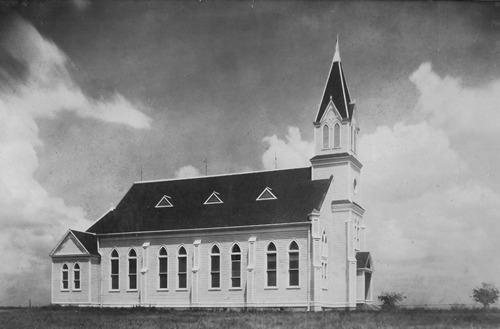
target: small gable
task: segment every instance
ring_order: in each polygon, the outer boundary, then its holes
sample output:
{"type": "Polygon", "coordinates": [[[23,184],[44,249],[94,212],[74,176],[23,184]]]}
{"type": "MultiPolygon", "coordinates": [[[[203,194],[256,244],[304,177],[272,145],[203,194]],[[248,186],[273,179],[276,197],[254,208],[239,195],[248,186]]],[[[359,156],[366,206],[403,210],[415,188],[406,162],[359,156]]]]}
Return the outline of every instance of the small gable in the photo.
{"type": "Polygon", "coordinates": [[[267,186],[257,198],[256,201],[269,200],[275,200],[278,198],[271,192],[271,188],[268,187],[267,186]]]}
{"type": "Polygon", "coordinates": [[[218,192],[214,191],[204,203],[205,204],[221,204],[224,202],[220,199],[219,195],[220,195],[218,192]]]}
{"type": "Polygon", "coordinates": [[[61,242],[57,246],[51,255],[53,256],[72,255],[88,255],[88,253],[82,245],[71,232],[68,232],[61,242]]]}
{"type": "Polygon", "coordinates": [[[173,202],[172,204],[171,198],[170,196],[164,195],[160,201],[159,201],[155,207],[158,208],[162,208],[173,207],[173,202]]]}

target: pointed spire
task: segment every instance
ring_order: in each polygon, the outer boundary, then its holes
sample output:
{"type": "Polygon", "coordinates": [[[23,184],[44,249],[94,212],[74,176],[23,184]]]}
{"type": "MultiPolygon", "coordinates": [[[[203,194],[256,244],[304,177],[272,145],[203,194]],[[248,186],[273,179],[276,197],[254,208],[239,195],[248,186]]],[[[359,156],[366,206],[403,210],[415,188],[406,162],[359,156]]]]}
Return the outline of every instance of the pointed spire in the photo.
{"type": "Polygon", "coordinates": [[[319,123],[328,107],[331,101],[343,119],[348,119],[351,117],[354,105],[351,102],[349,91],[345,79],[340,57],[339,46],[339,38],[337,34],[335,52],[333,58],[329,76],[326,82],[325,88],[315,122],[319,123]]]}
{"type": "Polygon", "coordinates": [[[339,38],[337,33],[337,35],[336,44],[334,57],[333,58],[333,62],[339,62],[341,61],[339,49],[339,38]]]}

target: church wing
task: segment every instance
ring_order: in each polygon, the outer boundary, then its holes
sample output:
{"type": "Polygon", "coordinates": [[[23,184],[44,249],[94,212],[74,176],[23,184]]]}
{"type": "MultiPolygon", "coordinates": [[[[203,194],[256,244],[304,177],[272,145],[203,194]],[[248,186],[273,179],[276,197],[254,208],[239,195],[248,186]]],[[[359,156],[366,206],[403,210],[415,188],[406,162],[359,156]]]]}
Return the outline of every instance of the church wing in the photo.
{"type": "Polygon", "coordinates": [[[69,230],[63,237],[49,255],[52,257],[63,256],[99,256],[97,248],[97,237],[93,234],[73,230],[69,230]]]}

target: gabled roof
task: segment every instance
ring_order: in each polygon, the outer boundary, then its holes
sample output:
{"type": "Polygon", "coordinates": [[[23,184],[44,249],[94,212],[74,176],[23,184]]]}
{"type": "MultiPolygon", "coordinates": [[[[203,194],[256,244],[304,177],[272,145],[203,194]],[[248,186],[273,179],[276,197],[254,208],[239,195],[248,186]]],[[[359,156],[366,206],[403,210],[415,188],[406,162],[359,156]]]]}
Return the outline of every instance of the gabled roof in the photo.
{"type": "Polygon", "coordinates": [[[100,256],[98,252],[97,237],[95,234],[91,234],[86,232],[82,232],[74,230],[70,230],[78,240],[85,248],[89,253],[91,255],[100,256]]]}
{"type": "Polygon", "coordinates": [[[87,232],[92,232],[97,234],[131,232],[231,227],[239,226],[307,222],[309,214],[315,209],[320,209],[332,179],[311,181],[311,167],[302,168],[194,178],[135,183],[120,202],[115,210],[111,211],[89,228],[87,232]],[[260,202],[255,200],[267,186],[271,188],[277,199],[267,202],[260,202]],[[154,208],[163,195],[171,196],[174,207],[164,208],[154,208]],[[204,203],[214,190],[220,194],[223,203],[206,205],[204,203]]]}
{"type": "Polygon", "coordinates": [[[337,40],[336,48],[329,76],[327,80],[325,88],[315,122],[320,122],[331,100],[344,120],[351,118],[354,110],[354,104],[351,100],[347,84],[342,67],[338,46],[338,42],[337,40]]]}
{"type": "Polygon", "coordinates": [[[64,257],[69,256],[101,256],[98,252],[98,245],[97,236],[92,233],[82,232],[74,230],[69,230],[57,244],[55,248],[51,251],[50,256],[52,257],[56,257],[60,256],[64,257]]]}

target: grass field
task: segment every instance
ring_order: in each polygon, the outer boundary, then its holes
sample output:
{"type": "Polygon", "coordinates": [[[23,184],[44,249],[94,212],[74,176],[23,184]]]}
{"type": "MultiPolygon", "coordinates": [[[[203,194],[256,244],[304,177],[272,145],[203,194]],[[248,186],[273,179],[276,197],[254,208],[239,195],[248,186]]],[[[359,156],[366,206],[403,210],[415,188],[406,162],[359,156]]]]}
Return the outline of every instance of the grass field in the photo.
{"type": "Polygon", "coordinates": [[[151,308],[114,309],[104,308],[100,309],[80,308],[14,308],[10,309],[0,309],[0,328],[46,328],[118,328],[122,329],[137,328],[235,328],[346,328],[354,329],[385,328],[500,328],[500,310],[483,311],[479,310],[406,310],[387,312],[324,312],[318,313],[296,312],[280,312],[264,311],[260,312],[218,311],[173,311],[151,308]]]}

